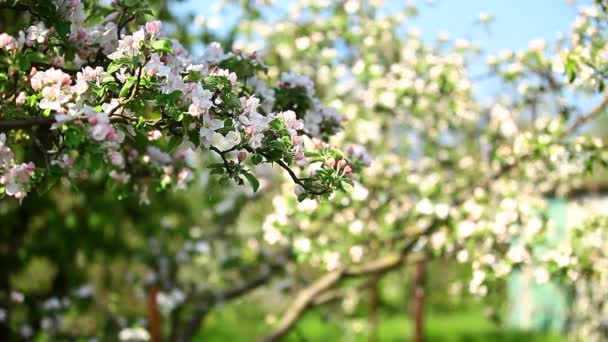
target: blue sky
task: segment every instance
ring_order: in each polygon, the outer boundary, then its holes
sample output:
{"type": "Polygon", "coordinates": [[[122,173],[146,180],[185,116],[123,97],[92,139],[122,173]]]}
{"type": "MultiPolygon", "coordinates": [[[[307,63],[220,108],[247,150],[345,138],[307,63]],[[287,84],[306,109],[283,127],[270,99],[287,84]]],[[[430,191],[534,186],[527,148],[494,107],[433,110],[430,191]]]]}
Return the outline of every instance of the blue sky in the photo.
{"type": "MultiPolygon", "coordinates": [[[[490,53],[495,53],[503,49],[519,49],[527,47],[529,40],[540,38],[550,41],[555,40],[557,32],[567,32],[577,12],[577,6],[569,5],[566,0],[437,0],[431,5],[422,5],[419,17],[414,20],[414,25],[418,27],[426,38],[434,37],[439,29],[447,29],[453,38],[466,38],[479,41],[484,50],[490,53]],[[491,24],[489,33],[476,23],[480,12],[491,13],[496,17],[491,24]]],[[[578,5],[587,3],[591,1],[579,1],[578,5]]],[[[394,3],[400,1],[390,1],[394,3]]]]}
{"type": "MultiPolygon", "coordinates": [[[[474,40],[479,42],[486,52],[495,53],[505,48],[512,49],[525,48],[530,40],[540,38],[550,41],[554,40],[557,32],[567,32],[570,25],[576,14],[576,7],[581,4],[590,4],[591,0],[577,1],[576,6],[570,4],[574,1],[560,0],[435,0],[431,5],[425,0],[412,1],[418,5],[421,14],[410,23],[421,32],[423,37],[427,39],[434,39],[441,29],[449,31],[452,38],[465,38],[474,40]],[[495,19],[491,25],[489,34],[478,23],[478,14],[484,12],[495,15],[495,19]]],[[[218,1],[202,0],[187,0],[183,3],[174,5],[175,9],[178,13],[185,13],[190,12],[203,17],[209,20],[216,14],[211,10],[218,1]]],[[[228,8],[220,13],[221,20],[232,23],[238,15],[228,8]]],[[[400,6],[406,1],[402,0],[385,0],[389,8],[395,8],[400,6]]],[[[274,0],[281,7],[287,7],[290,1],[274,0]]]]}

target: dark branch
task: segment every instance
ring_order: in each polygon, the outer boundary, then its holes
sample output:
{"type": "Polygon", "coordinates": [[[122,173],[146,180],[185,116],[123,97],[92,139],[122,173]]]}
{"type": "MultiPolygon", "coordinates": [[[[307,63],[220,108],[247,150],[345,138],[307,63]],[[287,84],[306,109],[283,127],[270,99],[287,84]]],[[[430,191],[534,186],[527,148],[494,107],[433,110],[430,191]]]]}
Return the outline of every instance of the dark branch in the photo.
{"type": "Polygon", "coordinates": [[[55,122],[54,117],[37,117],[33,118],[24,119],[8,120],[0,120],[0,131],[11,131],[9,130],[28,128],[36,126],[49,126],[55,122]]]}

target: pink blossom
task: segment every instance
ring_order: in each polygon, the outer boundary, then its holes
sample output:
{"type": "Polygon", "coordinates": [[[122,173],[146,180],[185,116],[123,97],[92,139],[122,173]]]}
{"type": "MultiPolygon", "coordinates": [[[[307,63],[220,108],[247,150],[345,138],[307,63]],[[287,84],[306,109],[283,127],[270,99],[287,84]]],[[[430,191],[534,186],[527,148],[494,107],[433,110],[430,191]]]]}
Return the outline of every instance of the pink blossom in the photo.
{"type": "Polygon", "coordinates": [[[306,160],[304,152],[302,150],[298,150],[297,152],[296,150],[295,157],[296,163],[301,166],[305,164],[306,162],[306,160]]]}
{"type": "Polygon", "coordinates": [[[110,139],[115,132],[109,121],[109,119],[106,113],[97,113],[93,112],[88,114],[88,122],[90,126],[88,130],[89,134],[94,140],[98,141],[102,141],[106,139],[110,139]]]}
{"type": "Polygon", "coordinates": [[[21,104],[25,103],[26,97],[26,96],[25,92],[20,92],[16,98],[15,100],[16,104],[21,104]]]}
{"type": "Polygon", "coordinates": [[[145,27],[148,32],[149,33],[153,35],[160,33],[162,25],[163,24],[159,21],[150,21],[145,24],[145,27]]]}
{"type": "Polygon", "coordinates": [[[244,114],[249,115],[256,113],[258,108],[260,104],[260,99],[252,96],[248,98],[244,97],[240,98],[242,108],[243,106],[244,114]]]}
{"type": "Polygon", "coordinates": [[[153,130],[148,133],[148,137],[149,141],[154,141],[159,139],[162,137],[162,133],[158,130],[153,130]]]}
{"type": "Polygon", "coordinates": [[[146,151],[148,156],[149,156],[150,160],[158,164],[169,164],[172,160],[169,154],[166,153],[157,147],[153,146],[148,146],[146,151]]]}
{"type": "Polygon", "coordinates": [[[14,41],[14,37],[6,33],[1,33],[0,36],[0,48],[2,48],[9,47],[14,41]]]}
{"type": "Polygon", "coordinates": [[[109,174],[110,177],[124,184],[128,183],[131,177],[130,174],[129,174],[125,172],[119,172],[115,170],[111,170],[109,174]]]}
{"type": "Polygon", "coordinates": [[[61,89],[59,84],[56,84],[51,86],[43,88],[42,93],[43,99],[41,100],[39,105],[41,109],[50,109],[56,111],[60,109],[62,105],[70,101],[72,96],[69,94],[65,94],[61,89]]]}
{"type": "Polygon", "coordinates": [[[119,168],[123,168],[125,163],[124,157],[123,156],[120,152],[116,151],[111,151],[109,157],[110,163],[115,166],[119,168]]]}
{"type": "Polygon", "coordinates": [[[237,153],[237,158],[239,162],[243,162],[247,157],[247,152],[243,150],[237,153]]]}
{"type": "Polygon", "coordinates": [[[31,162],[25,163],[19,165],[15,165],[9,169],[3,180],[5,185],[5,193],[18,199],[22,199],[25,195],[26,186],[28,185],[33,175],[35,169],[35,165],[31,162]]]}

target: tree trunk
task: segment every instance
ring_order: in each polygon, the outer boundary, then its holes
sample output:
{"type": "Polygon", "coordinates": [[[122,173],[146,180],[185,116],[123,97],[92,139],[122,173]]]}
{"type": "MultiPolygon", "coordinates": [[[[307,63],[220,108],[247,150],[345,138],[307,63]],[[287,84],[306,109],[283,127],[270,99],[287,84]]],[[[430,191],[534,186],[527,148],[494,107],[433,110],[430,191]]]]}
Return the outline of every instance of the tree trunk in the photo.
{"type": "Polygon", "coordinates": [[[162,342],[162,323],[160,311],[158,306],[157,297],[159,291],[159,286],[155,284],[150,287],[148,294],[147,303],[150,328],[151,342],[162,342]]]}
{"type": "Polygon", "coordinates": [[[369,334],[369,342],[377,342],[379,339],[378,333],[379,317],[379,298],[378,275],[371,275],[367,286],[368,296],[368,312],[369,334]]]}
{"type": "Polygon", "coordinates": [[[414,327],[414,331],[413,342],[424,342],[424,307],[425,291],[424,287],[425,279],[425,260],[421,260],[416,263],[416,267],[413,286],[414,293],[413,294],[412,312],[414,327]]]}

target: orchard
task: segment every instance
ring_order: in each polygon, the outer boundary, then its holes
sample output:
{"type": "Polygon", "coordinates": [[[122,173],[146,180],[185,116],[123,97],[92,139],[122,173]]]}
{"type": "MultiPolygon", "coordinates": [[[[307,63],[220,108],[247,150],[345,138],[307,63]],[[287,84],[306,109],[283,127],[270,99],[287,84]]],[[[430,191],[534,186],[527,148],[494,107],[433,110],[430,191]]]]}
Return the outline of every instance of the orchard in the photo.
{"type": "MultiPolygon", "coordinates": [[[[378,1],[219,1],[212,12],[181,16],[168,1],[6,0],[0,4],[0,341],[164,341],[433,340],[430,315],[445,309],[461,317],[469,306],[483,312],[466,325],[482,322],[504,335],[479,338],[502,340],[523,330],[520,340],[601,341],[608,339],[606,291],[608,284],[608,205],[604,193],[608,152],[604,126],[608,107],[608,6],[600,0],[577,7],[575,21],[555,41],[532,40],[526,49],[487,54],[477,42],[441,35],[429,41],[408,25],[424,6],[378,1]],[[515,286],[556,288],[567,307],[558,315],[536,307],[515,286]],[[559,326],[549,330],[527,322],[542,315],[559,326]],[[212,22],[223,15],[239,17],[218,30],[212,22]],[[568,202],[568,224],[563,224],[564,209],[553,209],[556,203],[568,202]],[[496,94],[480,97],[479,88],[498,88],[496,94]],[[403,320],[397,327],[386,324],[393,316],[403,320]]],[[[493,15],[481,14],[478,29],[492,26],[493,15]]]]}

